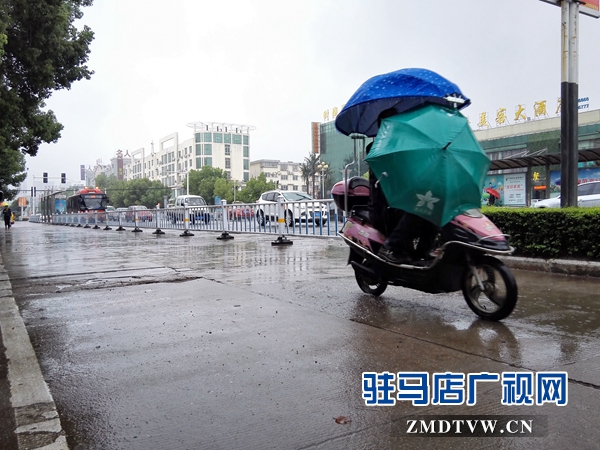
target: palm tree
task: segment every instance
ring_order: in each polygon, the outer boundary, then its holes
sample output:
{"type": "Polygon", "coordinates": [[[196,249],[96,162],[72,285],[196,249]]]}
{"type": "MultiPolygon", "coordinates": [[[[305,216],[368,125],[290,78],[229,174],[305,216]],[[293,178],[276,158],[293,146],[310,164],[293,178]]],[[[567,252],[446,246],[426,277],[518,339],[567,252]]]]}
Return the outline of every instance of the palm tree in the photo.
{"type": "Polygon", "coordinates": [[[309,156],[305,158],[305,165],[308,167],[309,177],[312,177],[312,190],[311,194],[314,198],[315,188],[315,180],[317,171],[317,166],[319,162],[319,155],[313,152],[309,152],[309,156]]]}
{"type": "Polygon", "coordinates": [[[302,163],[300,166],[300,170],[303,181],[308,191],[310,176],[311,178],[310,168],[307,163],[302,163]]]}

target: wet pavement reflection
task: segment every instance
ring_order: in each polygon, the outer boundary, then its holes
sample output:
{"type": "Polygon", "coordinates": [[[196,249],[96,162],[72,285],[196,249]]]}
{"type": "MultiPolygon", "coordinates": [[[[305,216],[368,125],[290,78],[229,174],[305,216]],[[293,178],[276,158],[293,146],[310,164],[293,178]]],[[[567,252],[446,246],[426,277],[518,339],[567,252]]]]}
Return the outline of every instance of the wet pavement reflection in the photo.
{"type": "Polygon", "coordinates": [[[379,299],[360,292],[347,261],[348,248],[337,238],[293,237],[293,246],[277,247],[270,245],[276,236],[234,234],[233,241],[216,240],[220,233],[197,232],[195,237],[181,237],[174,231],[161,236],[145,233],[119,232],[22,223],[0,236],[0,249],[15,297],[61,417],[71,449],[286,449],[507,448],[595,448],[600,436],[596,423],[600,407],[600,304],[600,280],[515,270],[520,298],[514,313],[501,323],[481,321],[469,309],[460,293],[433,295],[391,286],[379,299]],[[502,406],[500,384],[487,383],[479,388],[476,406],[415,406],[403,401],[391,407],[367,407],[362,397],[361,377],[364,371],[490,372],[519,371],[568,371],[570,381],[568,406],[502,406]],[[537,414],[549,417],[548,438],[408,438],[397,430],[406,417],[427,414],[537,414]],[[333,419],[342,415],[352,420],[338,425],[333,419]]]}

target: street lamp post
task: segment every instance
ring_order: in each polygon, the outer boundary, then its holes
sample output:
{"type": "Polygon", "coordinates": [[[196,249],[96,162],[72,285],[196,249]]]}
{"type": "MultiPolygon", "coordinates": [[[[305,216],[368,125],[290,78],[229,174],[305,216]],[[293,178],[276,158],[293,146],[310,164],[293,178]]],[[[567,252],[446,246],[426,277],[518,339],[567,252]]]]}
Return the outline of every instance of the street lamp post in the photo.
{"type": "Polygon", "coordinates": [[[325,197],[324,192],[325,194],[325,187],[324,178],[327,171],[329,167],[324,161],[320,161],[316,168],[320,171],[321,175],[322,193],[322,197],[320,198],[324,199],[325,197]]]}

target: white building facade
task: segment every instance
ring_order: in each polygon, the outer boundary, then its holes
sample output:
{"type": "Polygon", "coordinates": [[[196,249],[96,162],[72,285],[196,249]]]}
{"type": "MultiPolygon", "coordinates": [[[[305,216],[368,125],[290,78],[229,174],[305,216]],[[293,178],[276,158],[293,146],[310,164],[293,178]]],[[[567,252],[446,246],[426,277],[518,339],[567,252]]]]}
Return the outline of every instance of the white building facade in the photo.
{"type": "Polygon", "coordinates": [[[307,188],[301,174],[301,163],[293,162],[289,161],[285,162],[278,160],[263,159],[250,162],[250,178],[257,178],[261,173],[265,173],[266,181],[272,181],[282,190],[293,190],[307,192],[307,188]]]}
{"type": "Polygon", "coordinates": [[[186,125],[193,129],[191,138],[180,140],[178,133],[173,133],[161,138],[157,144],[152,143],[149,150],[143,147],[130,153],[131,161],[123,167],[125,180],[144,178],[161,181],[165,186],[180,190],[189,170],[201,170],[203,166],[208,166],[222,169],[229,179],[246,183],[250,178],[250,133],[256,127],[224,123],[193,122],[186,125]]]}

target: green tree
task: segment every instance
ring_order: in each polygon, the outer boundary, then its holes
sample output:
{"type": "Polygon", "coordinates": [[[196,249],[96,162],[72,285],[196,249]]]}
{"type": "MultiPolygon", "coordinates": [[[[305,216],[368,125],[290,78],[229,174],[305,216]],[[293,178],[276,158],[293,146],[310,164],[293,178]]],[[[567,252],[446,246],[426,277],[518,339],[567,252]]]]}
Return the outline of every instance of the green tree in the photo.
{"type": "Polygon", "coordinates": [[[216,179],[214,187],[214,195],[219,197],[223,200],[226,200],[229,205],[233,202],[233,192],[234,184],[232,180],[228,180],[224,178],[216,179]]]}
{"type": "Polygon", "coordinates": [[[83,16],[81,8],[92,5],[93,0],[0,0],[0,159],[3,163],[0,170],[0,187],[19,182],[25,169],[24,160],[19,161],[13,152],[18,152],[32,156],[36,155],[41,144],[59,140],[62,127],[51,110],[45,110],[45,102],[55,91],[70,88],[73,82],[84,78],[89,79],[93,73],[85,64],[88,60],[89,46],[93,38],[93,32],[85,25],[80,32],[72,24],[83,16]],[[14,163],[9,169],[4,163],[8,159],[14,163]]]}
{"type": "Polygon", "coordinates": [[[244,203],[251,203],[256,201],[260,196],[263,192],[276,189],[275,183],[272,181],[266,182],[266,174],[262,173],[256,178],[252,178],[247,182],[245,187],[237,194],[236,199],[244,203]]]}
{"type": "Polygon", "coordinates": [[[203,166],[201,170],[191,170],[189,174],[189,182],[190,186],[189,193],[192,195],[201,195],[209,204],[214,203],[214,196],[219,194],[215,194],[215,183],[217,179],[223,179],[227,181],[227,177],[225,173],[222,169],[209,166],[203,166]]]}
{"type": "MultiPolygon", "coordinates": [[[[312,178],[312,189],[310,193],[314,198],[318,197],[315,195],[316,191],[316,175],[318,171],[317,166],[320,160],[318,154],[311,152],[309,152],[309,156],[305,158],[305,163],[304,163],[307,167],[307,171],[311,180],[312,178]]],[[[308,189],[308,184],[307,187],[308,189]]]]}

